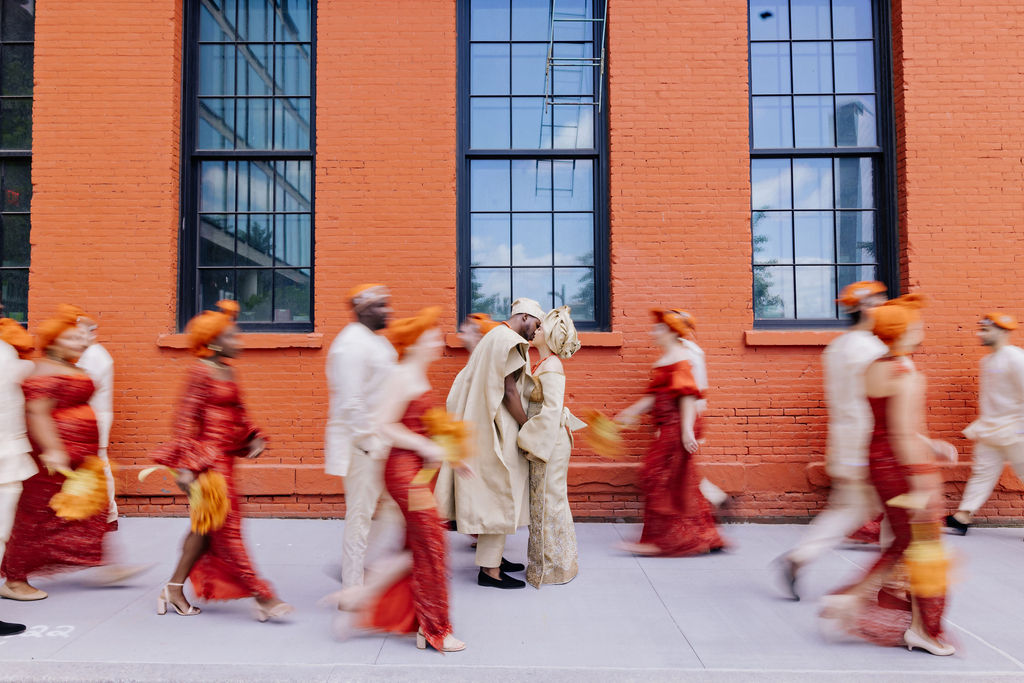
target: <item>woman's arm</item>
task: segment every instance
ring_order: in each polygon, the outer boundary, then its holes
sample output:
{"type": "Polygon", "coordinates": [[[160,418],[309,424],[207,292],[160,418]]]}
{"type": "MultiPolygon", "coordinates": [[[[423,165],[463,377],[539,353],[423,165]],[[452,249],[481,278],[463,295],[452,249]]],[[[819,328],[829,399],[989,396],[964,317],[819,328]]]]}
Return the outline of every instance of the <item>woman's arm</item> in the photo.
{"type": "Polygon", "coordinates": [[[26,401],[26,415],[28,432],[33,441],[39,444],[43,450],[38,457],[48,469],[54,469],[61,467],[67,468],[70,462],[52,415],[57,403],[55,399],[45,397],[26,401]]]}
{"type": "Polygon", "coordinates": [[[696,407],[697,397],[693,395],[684,395],[680,401],[680,413],[682,428],[681,440],[683,445],[687,452],[692,453],[696,451],[699,446],[694,431],[697,413],[696,407]]]}
{"type": "Polygon", "coordinates": [[[887,417],[890,443],[899,462],[910,470],[909,482],[914,500],[911,508],[918,514],[929,516],[928,508],[935,503],[941,484],[931,451],[922,445],[917,430],[920,424],[919,416],[922,412],[923,394],[918,390],[916,373],[897,373],[890,374],[889,380],[890,396],[887,417]]]}
{"type": "Polygon", "coordinates": [[[430,386],[425,378],[403,367],[399,367],[389,378],[387,391],[383,395],[393,397],[383,404],[378,414],[379,431],[384,440],[392,446],[420,453],[425,459],[435,462],[440,461],[443,456],[443,449],[432,440],[407,428],[401,421],[412,399],[428,390],[430,386]]]}
{"type": "Polygon", "coordinates": [[[635,423],[639,415],[645,414],[651,410],[654,404],[654,397],[650,395],[646,395],[641,398],[625,409],[619,412],[615,417],[615,421],[625,425],[629,425],[635,423]]]}

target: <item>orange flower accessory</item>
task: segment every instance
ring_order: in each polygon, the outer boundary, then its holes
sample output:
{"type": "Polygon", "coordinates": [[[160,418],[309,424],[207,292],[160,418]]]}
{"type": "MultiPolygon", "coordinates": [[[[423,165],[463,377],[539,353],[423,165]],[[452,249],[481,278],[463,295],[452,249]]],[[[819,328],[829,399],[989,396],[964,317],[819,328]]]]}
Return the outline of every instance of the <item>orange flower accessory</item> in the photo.
{"type": "Polygon", "coordinates": [[[209,357],[215,354],[208,348],[209,344],[223,333],[237,318],[240,308],[238,302],[231,300],[222,300],[217,303],[219,311],[205,311],[190,320],[186,328],[193,354],[199,357],[209,357]]]}
{"type": "Polygon", "coordinates": [[[76,326],[80,317],[84,316],[84,311],[79,307],[68,304],[61,304],[54,315],[40,324],[36,330],[36,341],[39,349],[44,350],[53,344],[56,339],[67,330],[76,326]]]}
{"type": "Polygon", "coordinates": [[[223,475],[216,471],[208,470],[198,475],[196,479],[189,487],[189,499],[191,526],[193,532],[202,535],[218,530],[223,526],[230,508],[230,502],[228,498],[226,481],[223,475]]]}
{"type": "MultiPolygon", "coordinates": [[[[470,445],[471,432],[467,423],[457,420],[443,408],[433,408],[425,412],[421,419],[428,436],[444,451],[443,460],[455,469],[462,467],[465,461],[471,454],[470,445]]],[[[409,510],[420,510],[435,507],[436,503],[429,486],[438,471],[437,467],[430,465],[420,469],[411,481],[408,503],[409,510]]]]}
{"type": "Polygon", "coordinates": [[[103,463],[97,456],[88,456],[76,470],[61,468],[57,470],[66,477],[60,491],[51,497],[49,504],[59,518],[75,521],[87,519],[107,509],[108,495],[103,463]]]}
{"type": "Polygon", "coordinates": [[[385,285],[377,283],[369,283],[356,286],[349,291],[348,297],[354,311],[357,313],[370,305],[386,299],[390,298],[390,293],[388,289],[385,285]]]}
{"type": "Polygon", "coordinates": [[[681,338],[691,338],[696,330],[696,318],[689,312],[677,309],[652,308],[651,313],[656,321],[666,325],[671,329],[681,338]]]}
{"type": "Polygon", "coordinates": [[[490,331],[503,323],[492,320],[488,314],[482,313],[473,313],[467,316],[467,320],[471,321],[477,326],[482,336],[486,334],[490,331]]]}
{"type": "Polygon", "coordinates": [[[385,331],[385,335],[393,345],[400,359],[404,356],[405,352],[411,347],[424,332],[437,326],[442,308],[435,306],[422,309],[416,316],[394,320],[388,326],[385,331]]]}
{"type": "Polygon", "coordinates": [[[990,323],[1002,329],[1010,331],[1018,329],[1018,322],[1014,316],[1001,311],[993,311],[988,313],[982,318],[981,323],[990,323]]]}
{"type": "Polygon", "coordinates": [[[910,324],[920,319],[920,310],[925,304],[925,296],[918,294],[908,294],[895,299],[891,300],[873,309],[872,314],[874,322],[873,333],[886,344],[891,346],[906,330],[910,324]]]}
{"type": "Polygon", "coordinates": [[[15,320],[8,318],[0,318],[0,339],[13,347],[21,358],[27,358],[34,352],[35,344],[33,337],[15,320]]]}
{"type": "Polygon", "coordinates": [[[836,300],[840,305],[849,308],[858,307],[866,297],[874,295],[884,295],[888,292],[885,285],[878,281],[859,281],[848,285],[842,289],[839,296],[836,300]]]}
{"type": "Polygon", "coordinates": [[[592,450],[599,456],[611,459],[622,458],[624,449],[622,433],[622,427],[616,422],[598,410],[588,410],[584,416],[584,421],[587,425],[587,429],[584,435],[586,441],[592,450]]]}

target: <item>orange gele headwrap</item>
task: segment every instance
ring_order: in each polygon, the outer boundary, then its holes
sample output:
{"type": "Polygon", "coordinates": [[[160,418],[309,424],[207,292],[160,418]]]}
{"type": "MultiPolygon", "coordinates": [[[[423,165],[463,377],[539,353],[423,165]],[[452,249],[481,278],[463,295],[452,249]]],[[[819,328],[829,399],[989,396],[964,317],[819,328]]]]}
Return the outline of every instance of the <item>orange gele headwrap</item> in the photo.
{"type": "Polygon", "coordinates": [[[385,330],[385,334],[396,350],[400,359],[404,356],[406,351],[411,347],[424,332],[437,325],[441,311],[440,307],[435,306],[422,309],[418,314],[412,317],[399,319],[392,321],[385,330]]]}
{"type": "Polygon", "coordinates": [[[36,347],[32,335],[25,330],[18,321],[8,318],[0,318],[0,339],[13,347],[20,357],[24,359],[30,356],[36,347]]]}
{"type": "Polygon", "coordinates": [[[483,313],[473,313],[467,316],[468,320],[473,322],[477,326],[480,331],[481,335],[486,335],[489,331],[502,324],[501,322],[495,321],[487,314],[483,313]]]}
{"type": "Polygon", "coordinates": [[[678,309],[652,308],[651,313],[657,322],[665,324],[671,329],[681,338],[691,338],[696,329],[696,320],[693,315],[685,311],[678,309]]]}
{"type": "Polygon", "coordinates": [[[390,297],[390,293],[388,289],[385,285],[377,283],[369,283],[356,286],[349,291],[348,297],[354,311],[358,313],[367,306],[390,297]]]}
{"type": "Polygon", "coordinates": [[[236,319],[240,310],[239,304],[232,300],[222,300],[217,303],[219,311],[205,311],[191,319],[186,328],[186,333],[189,337],[190,344],[193,354],[200,358],[215,355],[209,348],[209,344],[224,332],[236,319]]]}
{"type": "Polygon", "coordinates": [[[36,329],[36,340],[39,350],[45,350],[65,331],[76,326],[80,317],[85,315],[83,310],[77,306],[66,304],[60,304],[54,316],[42,322],[36,329]]]}
{"type": "Polygon", "coordinates": [[[1002,311],[993,311],[988,313],[982,318],[981,323],[990,323],[1002,329],[1010,331],[1017,329],[1019,325],[1015,317],[1002,311]]]}
{"type": "Polygon", "coordinates": [[[925,304],[925,296],[918,294],[908,294],[886,302],[872,311],[874,324],[873,332],[880,340],[890,346],[905,332],[909,325],[920,319],[919,311],[925,304]]]}
{"type": "Polygon", "coordinates": [[[864,298],[874,295],[884,295],[888,292],[885,285],[878,281],[859,281],[848,285],[842,289],[836,301],[841,305],[848,308],[852,308],[860,305],[864,298]]]}

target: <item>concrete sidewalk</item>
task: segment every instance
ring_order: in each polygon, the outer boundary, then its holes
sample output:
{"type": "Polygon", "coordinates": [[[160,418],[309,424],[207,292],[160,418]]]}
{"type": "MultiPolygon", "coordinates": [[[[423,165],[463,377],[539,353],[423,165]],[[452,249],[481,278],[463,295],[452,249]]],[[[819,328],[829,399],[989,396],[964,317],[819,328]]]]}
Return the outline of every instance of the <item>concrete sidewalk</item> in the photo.
{"type": "MultiPolygon", "coordinates": [[[[728,525],[725,530],[735,549],[728,553],[685,559],[635,558],[613,549],[617,541],[638,534],[637,525],[578,524],[580,576],[570,584],[509,592],[477,587],[467,537],[450,534],[452,577],[451,613],[457,636],[467,641],[467,651],[445,655],[416,649],[412,637],[365,636],[339,643],[330,631],[334,613],[316,602],[339,586],[336,577],[343,521],[247,519],[246,530],[257,567],[298,610],[287,623],[258,624],[250,616],[250,601],[208,604],[198,617],[156,616],[154,602],[170,572],[188,524],[185,519],[123,519],[115,540],[127,562],[154,562],[158,565],[123,588],[88,587],[88,571],[35,582],[51,596],[37,604],[0,600],[0,619],[30,624],[29,633],[0,640],[0,680],[283,680],[328,681],[375,680],[549,680],[852,681],[1024,679],[1024,581],[1021,577],[1024,529],[977,528],[966,537],[947,537],[961,558],[948,612],[948,629],[960,652],[947,658],[860,643],[829,643],[817,632],[816,598],[874,560],[873,551],[853,548],[832,553],[808,570],[799,604],[782,599],[772,561],[796,541],[805,527],[786,525],[728,525]]],[[[526,531],[511,539],[505,556],[521,562],[525,556],[526,531]]]]}

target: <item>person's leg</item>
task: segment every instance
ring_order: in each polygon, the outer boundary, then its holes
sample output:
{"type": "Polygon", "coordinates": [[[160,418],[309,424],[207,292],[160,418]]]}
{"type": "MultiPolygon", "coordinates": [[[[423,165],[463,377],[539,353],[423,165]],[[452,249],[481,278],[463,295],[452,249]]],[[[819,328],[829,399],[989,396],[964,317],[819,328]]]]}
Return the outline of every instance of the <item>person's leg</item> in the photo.
{"type": "Polygon", "coordinates": [[[0,558],[2,558],[13,526],[18,500],[21,494],[22,486],[21,481],[0,484],[0,558]]]}
{"type": "Polygon", "coordinates": [[[506,538],[504,534],[478,534],[477,539],[477,545],[475,557],[476,563],[486,574],[496,579],[500,578],[500,569],[506,538]]]}
{"type": "Polygon", "coordinates": [[[972,520],[973,516],[984,504],[990,496],[1004,469],[1005,461],[1001,450],[981,443],[975,443],[971,477],[967,484],[955,518],[963,524],[969,524],[972,520]]]}
{"type": "Polygon", "coordinates": [[[869,519],[874,508],[874,491],[867,482],[853,480],[835,479],[832,484],[832,488],[826,508],[814,518],[801,540],[788,554],[788,558],[800,567],[814,561],[826,552],[835,548],[851,533],[857,529],[869,519]]]}
{"type": "Polygon", "coordinates": [[[729,497],[727,493],[712,482],[706,478],[702,478],[699,484],[700,491],[704,498],[714,507],[720,507],[729,497]]]}
{"type": "Polygon", "coordinates": [[[374,460],[362,452],[354,452],[345,481],[346,512],[342,546],[342,580],[345,587],[357,586],[363,584],[364,566],[371,521],[375,512],[384,487],[382,462],[374,460]]]}
{"type": "Polygon", "coordinates": [[[110,523],[116,522],[118,518],[118,512],[115,497],[115,484],[107,453],[107,448],[103,447],[98,449],[97,455],[103,461],[105,478],[107,482],[107,486],[109,501],[109,505],[107,521],[110,523]]]}
{"type": "Polygon", "coordinates": [[[194,565],[206,550],[208,546],[208,537],[191,531],[184,541],[182,553],[177,566],[166,588],[168,600],[183,612],[188,612],[191,606],[185,597],[183,587],[194,565]]]}

